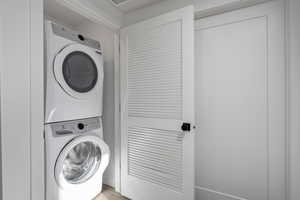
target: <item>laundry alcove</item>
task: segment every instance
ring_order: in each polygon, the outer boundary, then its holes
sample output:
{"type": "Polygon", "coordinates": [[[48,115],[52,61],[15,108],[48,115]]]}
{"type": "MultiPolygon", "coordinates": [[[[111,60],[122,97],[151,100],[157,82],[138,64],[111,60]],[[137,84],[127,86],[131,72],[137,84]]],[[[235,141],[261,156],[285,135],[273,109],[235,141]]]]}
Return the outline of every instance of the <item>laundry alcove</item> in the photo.
{"type": "MultiPolygon", "coordinates": [[[[182,7],[194,2],[183,1],[169,5],[164,1],[145,1],[145,8],[140,1],[131,7],[125,2],[112,6],[110,1],[96,2],[86,2],[78,0],[57,2],[53,1],[45,1],[46,18],[54,21],[82,34],[100,41],[103,48],[105,77],[104,82],[104,112],[103,116],[104,138],[111,150],[111,158],[109,166],[105,173],[104,183],[113,187],[126,196],[135,199],[148,199],[171,195],[173,199],[193,199],[195,189],[195,199],[201,199],[211,197],[215,198],[222,197],[251,198],[257,195],[262,199],[266,198],[265,194],[269,193],[283,199],[284,192],[277,193],[272,190],[272,186],[263,181],[272,179],[273,175],[266,172],[253,171],[253,176],[270,177],[259,181],[264,184],[260,186],[261,190],[246,191],[241,188],[230,189],[224,183],[220,183],[219,178],[230,179],[220,175],[215,181],[213,174],[220,173],[227,166],[225,161],[221,164],[218,172],[209,171],[214,169],[214,163],[210,163],[207,169],[205,164],[210,162],[203,159],[211,156],[206,145],[212,143],[218,147],[215,151],[216,157],[220,156],[219,162],[225,152],[233,156],[231,151],[226,148],[218,138],[204,137],[210,131],[209,127],[201,126],[201,122],[208,124],[214,123],[214,117],[208,122],[208,117],[203,118],[198,116],[203,105],[198,103],[203,99],[214,96],[201,96],[197,101],[194,109],[193,78],[204,80],[210,76],[218,76],[202,71],[202,75],[193,72],[192,56],[194,43],[193,38],[193,17],[195,8],[197,18],[201,18],[198,23],[204,23],[204,28],[226,25],[213,25],[220,18],[224,18],[225,23],[237,23],[241,20],[247,21],[247,13],[255,18],[265,14],[271,19],[281,20],[283,15],[279,3],[268,3],[247,8],[237,9],[242,6],[248,7],[265,1],[241,4],[230,2],[219,2],[214,5],[204,1],[189,10],[182,7]],[[181,127],[183,123],[199,127],[196,132],[191,128],[191,133],[181,132],[181,127]],[[213,17],[203,17],[222,11],[233,11],[226,14],[213,17]],[[193,152],[193,141],[196,141],[196,161],[194,165],[193,152]],[[210,6],[219,8],[210,12],[210,6]],[[217,154],[218,150],[223,148],[222,155],[217,154]],[[196,182],[196,188],[192,187],[194,178],[196,182]],[[197,122],[193,121],[195,112],[197,117],[197,122]],[[196,175],[190,169],[196,167],[196,175]],[[199,135],[194,139],[195,132],[199,135]],[[200,136],[198,131],[204,132],[200,136]],[[84,12],[83,7],[89,12],[84,12]]],[[[264,154],[257,155],[249,143],[245,156],[253,157],[255,163],[274,162],[283,163],[284,157],[276,161],[266,159],[271,156],[270,149],[264,154]]],[[[199,69],[198,63],[205,61],[204,53],[199,54],[197,47],[195,69],[199,69]]],[[[278,133],[278,139],[266,139],[272,144],[279,140],[284,141],[284,131],[278,133]]],[[[279,144],[273,149],[284,154],[284,143],[279,144]]],[[[231,147],[245,141],[236,138],[231,140],[231,147]]],[[[247,40],[257,41],[264,39],[252,34],[247,40]]],[[[197,86],[195,92],[204,95],[206,91],[197,86]]],[[[284,174],[284,167],[277,167],[276,174],[284,174]]],[[[257,133],[265,135],[264,125],[260,124],[261,128],[257,133]]],[[[283,175],[275,181],[280,185],[285,179],[283,175]]],[[[269,35],[267,37],[277,37],[277,41],[283,41],[282,35],[275,36],[269,35]]],[[[199,41],[204,35],[195,34],[195,40],[199,41]]],[[[237,161],[237,171],[245,168],[237,161]]],[[[260,148],[265,149],[266,140],[262,140],[260,148]]],[[[219,56],[215,48],[209,55],[219,56]]],[[[272,170],[269,166],[261,164],[262,169],[272,170]]],[[[242,186],[251,187],[251,183],[255,184],[254,180],[242,186]]],[[[243,55],[243,51],[230,49],[234,52],[243,55]]],[[[204,46],[202,51],[208,51],[211,46],[204,46]]],[[[261,103],[253,104],[262,111],[261,103]]],[[[261,24],[253,27],[261,32],[261,24]]],[[[243,36],[243,32],[237,29],[237,35],[243,36]]],[[[274,26],[283,27],[279,20],[274,26]]],[[[259,58],[251,58],[258,61],[254,65],[259,66],[259,58]]],[[[265,57],[269,62],[273,62],[272,57],[265,57]]],[[[277,62],[284,66],[283,58],[277,62]]],[[[220,100],[227,98],[220,93],[220,100]]],[[[196,85],[207,83],[195,81],[196,85]]],[[[284,53],[278,52],[279,59],[284,53]]],[[[266,94],[270,101],[274,98],[266,94]]],[[[267,34],[273,34],[271,28],[267,34]]],[[[244,113],[238,113],[242,119],[244,113]]],[[[219,47],[226,47],[220,42],[219,47]]],[[[196,24],[196,34],[199,29],[196,24]]],[[[252,95],[258,95],[257,90],[252,95]]],[[[283,93],[278,93],[278,99],[283,93]]],[[[253,50],[249,45],[249,52],[253,50]]],[[[274,77],[268,74],[269,79],[274,77]]],[[[227,90],[233,89],[231,85],[227,90]]],[[[263,70],[256,73],[262,74],[263,70]]],[[[239,85],[240,90],[244,85],[239,85]]],[[[248,131],[243,131],[246,136],[248,131]]],[[[211,109],[217,109],[216,105],[211,109]]],[[[225,133],[229,135],[224,127],[225,133]]],[[[273,108],[269,107],[274,113],[273,108]]]]}
{"type": "Polygon", "coordinates": [[[108,144],[111,154],[109,165],[104,174],[103,182],[114,190],[134,200],[150,200],[160,198],[208,200],[209,199],[226,199],[295,200],[299,198],[297,187],[298,152],[297,119],[297,64],[297,33],[296,12],[297,4],[295,0],[247,0],[243,1],[233,0],[185,0],[128,0],[123,2],[107,0],[45,0],[43,5],[37,0],[26,0],[18,10],[17,19],[10,14],[14,6],[12,2],[0,7],[6,9],[4,18],[0,13],[0,42],[5,46],[1,50],[4,63],[8,66],[7,57],[11,58],[15,48],[19,46],[18,54],[22,55],[21,59],[12,59],[12,65],[25,66],[18,75],[18,80],[25,82],[15,87],[11,78],[17,68],[4,68],[1,72],[1,124],[2,172],[3,198],[18,199],[18,195],[7,191],[13,185],[19,186],[26,185],[20,192],[26,200],[40,200],[44,193],[44,178],[42,168],[45,159],[42,154],[43,144],[43,127],[41,123],[43,116],[43,79],[34,77],[43,73],[40,67],[43,60],[36,58],[43,53],[43,20],[49,20],[66,27],[82,35],[100,42],[103,51],[104,63],[104,92],[103,115],[104,141],[108,144]],[[15,142],[22,151],[23,171],[15,174],[17,163],[9,159],[13,153],[11,145],[22,130],[23,143],[15,142]],[[25,99],[19,107],[20,116],[13,117],[14,106],[12,99],[25,99]],[[14,120],[21,122],[20,127],[10,125],[14,120]],[[7,43],[18,36],[21,40],[7,43]],[[21,93],[11,93],[12,87],[21,93]],[[22,35],[18,31],[27,33],[22,35]]]}

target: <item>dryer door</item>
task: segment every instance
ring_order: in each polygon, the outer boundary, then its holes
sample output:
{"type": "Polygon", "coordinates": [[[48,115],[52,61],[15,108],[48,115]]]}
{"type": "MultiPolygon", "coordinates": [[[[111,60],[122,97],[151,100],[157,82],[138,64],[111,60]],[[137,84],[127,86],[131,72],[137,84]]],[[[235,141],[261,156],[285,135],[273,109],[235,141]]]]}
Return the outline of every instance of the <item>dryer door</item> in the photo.
{"type": "Polygon", "coordinates": [[[88,183],[93,177],[100,174],[102,175],[107,165],[108,165],[109,153],[108,147],[100,137],[94,136],[88,135],[90,136],[80,136],[70,141],[62,150],[57,159],[55,170],[55,177],[57,182],[61,187],[65,188],[74,188],[76,186],[88,183]]]}
{"type": "Polygon", "coordinates": [[[94,49],[78,44],[73,44],[67,46],[61,51],[56,55],[54,62],[54,71],[55,77],[59,84],[67,93],[73,97],[81,99],[89,98],[95,91],[95,89],[99,83],[103,82],[103,78],[102,57],[101,53],[94,49]]]}

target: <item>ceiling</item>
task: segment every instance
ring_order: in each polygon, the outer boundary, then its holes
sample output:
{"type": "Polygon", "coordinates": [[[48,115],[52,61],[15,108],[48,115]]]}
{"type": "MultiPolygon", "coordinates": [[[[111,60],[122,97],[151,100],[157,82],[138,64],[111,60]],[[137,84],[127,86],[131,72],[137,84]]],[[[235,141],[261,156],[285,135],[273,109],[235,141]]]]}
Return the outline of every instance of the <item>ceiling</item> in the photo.
{"type": "Polygon", "coordinates": [[[117,6],[110,0],[45,0],[45,13],[47,18],[54,21],[57,21],[62,24],[71,28],[79,25],[83,22],[88,18],[92,20],[92,22],[94,18],[106,18],[108,21],[112,21],[116,24],[120,24],[124,16],[125,15],[136,10],[161,2],[166,0],[128,0],[122,3],[117,6]],[[78,13],[76,9],[71,9],[79,5],[80,9],[85,8],[87,13],[92,13],[92,17],[89,15],[82,15],[82,13],[78,13]],[[98,14],[100,16],[94,16],[98,14]]]}
{"type": "Polygon", "coordinates": [[[74,27],[79,26],[87,20],[91,21],[97,24],[101,24],[114,31],[116,31],[125,26],[130,25],[154,16],[189,5],[194,5],[198,15],[196,16],[208,16],[214,13],[224,12],[224,10],[229,11],[238,7],[245,7],[259,3],[265,2],[270,0],[127,0],[117,6],[110,0],[45,0],[45,12],[47,17],[64,25],[74,27]]]}
{"type": "MultiPolygon", "coordinates": [[[[117,6],[116,7],[122,11],[122,12],[127,13],[150,5],[156,3],[163,1],[164,0],[128,0],[123,3],[122,3],[117,6]]],[[[110,4],[111,2],[111,0],[105,0],[108,1],[110,4]]]]}
{"type": "Polygon", "coordinates": [[[123,0],[125,1],[117,5],[112,2],[112,0],[78,0],[84,2],[87,4],[91,4],[94,5],[100,9],[104,9],[110,12],[122,14],[126,14],[128,13],[150,5],[164,1],[165,0],[123,0]]]}

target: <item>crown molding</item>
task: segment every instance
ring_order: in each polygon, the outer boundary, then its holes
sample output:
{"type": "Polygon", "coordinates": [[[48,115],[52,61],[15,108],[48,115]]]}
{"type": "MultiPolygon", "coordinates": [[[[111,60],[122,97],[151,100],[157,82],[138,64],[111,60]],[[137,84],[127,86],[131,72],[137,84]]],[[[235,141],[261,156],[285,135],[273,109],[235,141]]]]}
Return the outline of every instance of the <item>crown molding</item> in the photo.
{"type": "Polygon", "coordinates": [[[259,4],[265,3],[274,0],[227,0],[227,1],[216,3],[215,2],[211,2],[201,5],[202,4],[197,4],[195,7],[195,18],[196,20],[202,18],[215,15],[240,9],[253,6],[259,4]]]}

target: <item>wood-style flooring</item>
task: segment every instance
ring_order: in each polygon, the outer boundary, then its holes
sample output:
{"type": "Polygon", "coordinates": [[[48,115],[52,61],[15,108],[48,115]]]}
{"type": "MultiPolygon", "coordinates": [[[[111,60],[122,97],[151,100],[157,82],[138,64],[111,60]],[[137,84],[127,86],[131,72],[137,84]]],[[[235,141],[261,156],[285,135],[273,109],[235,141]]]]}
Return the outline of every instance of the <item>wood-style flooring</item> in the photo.
{"type": "Polygon", "coordinates": [[[121,196],[120,194],[114,191],[114,189],[108,186],[104,185],[103,188],[103,190],[101,194],[97,196],[94,200],[130,200],[126,198],[121,196]]]}

